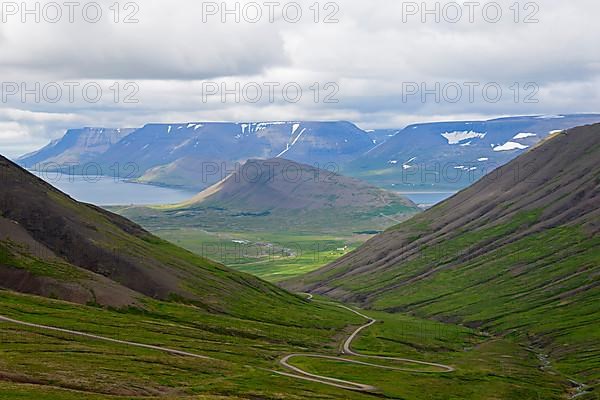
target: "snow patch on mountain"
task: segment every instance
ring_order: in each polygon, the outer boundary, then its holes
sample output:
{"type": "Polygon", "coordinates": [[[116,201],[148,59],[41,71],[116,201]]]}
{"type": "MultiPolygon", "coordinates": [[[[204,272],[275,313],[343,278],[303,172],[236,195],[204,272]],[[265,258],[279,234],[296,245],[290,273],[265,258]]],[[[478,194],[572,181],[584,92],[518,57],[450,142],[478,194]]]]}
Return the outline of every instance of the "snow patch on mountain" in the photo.
{"type": "Polygon", "coordinates": [[[496,152],[508,151],[519,150],[523,150],[528,148],[529,146],[524,145],[516,142],[512,142],[510,141],[500,146],[495,147],[492,149],[496,152]]]}
{"type": "Polygon", "coordinates": [[[276,158],[280,158],[281,157],[286,153],[295,145],[306,130],[306,128],[303,128],[297,136],[296,136],[291,144],[286,144],[286,149],[276,156],[276,158]]]}
{"type": "Polygon", "coordinates": [[[300,125],[301,124],[295,123],[297,124],[293,124],[292,129],[292,134],[293,136],[298,129],[299,129],[300,125]]]}
{"type": "Polygon", "coordinates": [[[487,133],[481,133],[473,131],[455,131],[453,132],[446,132],[440,135],[447,139],[449,144],[452,145],[461,144],[463,141],[471,139],[484,139],[487,133]]]}
{"type": "Polygon", "coordinates": [[[516,140],[523,139],[531,137],[533,137],[537,136],[536,134],[532,133],[520,133],[515,136],[512,138],[516,140]]]}
{"type": "Polygon", "coordinates": [[[534,118],[539,119],[558,119],[565,118],[565,116],[563,115],[541,115],[534,118]]]}

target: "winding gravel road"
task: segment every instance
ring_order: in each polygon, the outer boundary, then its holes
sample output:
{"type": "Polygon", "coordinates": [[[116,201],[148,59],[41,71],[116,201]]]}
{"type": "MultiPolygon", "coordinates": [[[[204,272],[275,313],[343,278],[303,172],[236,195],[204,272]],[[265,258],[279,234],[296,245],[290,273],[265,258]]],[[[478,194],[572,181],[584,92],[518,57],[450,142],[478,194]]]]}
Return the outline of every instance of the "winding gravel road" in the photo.
{"type": "MultiPolygon", "coordinates": [[[[325,359],[391,370],[403,371],[415,373],[435,373],[431,371],[424,371],[381,365],[340,357],[317,354],[307,354],[299,353],[285,356],[280,361],[281,365],[294,373],[289,373],[275,370],[259,369],[287,377],[320,383],[343,389],[364,392],[376,392],[377,388],[370,385],[328,377],[310,373],[288,363],[293,357],[304,357],[325,359]]],[[[25,322],[0,315],[0,322],[6,322],[34,328],[57,332],[135,347],[150,349],[177,355],[191,357],[199,359],[219,361],[218,359],[193,353],[164,347],[114,339],[98,335],[44,325],[25,322]]],[[[342,346],[342,353],[352,356],[375,359],[399,361],[436,367],[445,370],[437,372],[451,372],[455,369],[446,365],[393,357],[364,355],[354,352],[351,347],[352,343],[360,332],[376,323],[376,320],[346,306],[338,305],[368,320],[369,322],[355,330],[342,346]]],[[[312,300],[312,295],[309,295],[308,300],[312,300]]]]}
{"type": "MultiPolygon", "coordinates": [[[[342,345],[342,353],[350,356],[391,361],[397,361],[439,368],[442,371],[429,371],[387,366],[361,361],[340,357],[317,354],[303,353],[287,355],[279,361],[281,365],[310,380],[336,387],[354,391],[371,392],[377,391],[376,387],[369,385],[327,377],[310,373],[292,365],[288,362],[293,358],[300,357],[317,358],[368,366],[383,369],[415,373],[449,373],[455,370],[453,367],[441,364],[396,357],[366,355],[358,353],[352,350],[352,343],[361,332],[375,324],[376,320],[348,307],[341,305],[337,306],[350,311],[368,320],[368,323],[356,329],[342,345]]],[[[311,301],[313,296],[308,294],[307,300],[311,301]]]]}

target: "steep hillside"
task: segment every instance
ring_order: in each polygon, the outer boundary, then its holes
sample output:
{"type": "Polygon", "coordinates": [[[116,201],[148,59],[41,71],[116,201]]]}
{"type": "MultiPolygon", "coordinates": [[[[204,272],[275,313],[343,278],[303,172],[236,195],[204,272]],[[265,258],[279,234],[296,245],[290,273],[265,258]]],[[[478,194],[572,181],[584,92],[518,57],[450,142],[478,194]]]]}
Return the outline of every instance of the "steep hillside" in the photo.
{"type": "Polygon", "coordinates": [[[20,157],[17,161],[19,164],[28,168],[35,168],[42,164],[42,168],[55,169],[63,167],[67,164],[83,164],[91,161],[96,157],[104,153],[125,137],[134,131],[134,129],[82,128],[84,129],[72,129],[67,131],[64,137],[54,141],[38,151],[20,157]]]}
{"type": "Polygon", "coordinates": [[[371,133],[381,138],[387,136],[387,140],[378,142],[378,145],[347,165],[343,170],[345,174],[363,179],[379,186],[402,191],[411,190],[457,190],[469,186],[489,172],[522,154],[555,131],[600,122],[600,115],[557,115],[530,117],[513,117],[482,121],[446,122],[415,124],[396,131],[382,130],[371,133]]]}
{"type": "Polygon", "coordinates": [[[445,202],[376,237],[354,252],[319,270],[287,284],[290,288],[318,293],[380,309],[409,312],[442,320],[459,321],[493,330],[528,336],[535,345],[545,347],[560,368],[589,382],[599,382],[600,332],[597,322],[600,315],[600,146],[600,124],[572,129],[554,136],[445,202]]]}
{"type": "Polygon", "coordinates": [[[181,299],[211,310],[228,311],[259,303],[295,301],[292,296],[268,284],[250,276],[234,272],[218,264],[194,255],[150,234],[137,225],[123,218],[90,205],[78,203],[4,158],[0,158],[0,263],[1,287],[83,303],[94,302],[106,305],[121,305],[132,304],[143,295],[158,299],[181,299]]]}

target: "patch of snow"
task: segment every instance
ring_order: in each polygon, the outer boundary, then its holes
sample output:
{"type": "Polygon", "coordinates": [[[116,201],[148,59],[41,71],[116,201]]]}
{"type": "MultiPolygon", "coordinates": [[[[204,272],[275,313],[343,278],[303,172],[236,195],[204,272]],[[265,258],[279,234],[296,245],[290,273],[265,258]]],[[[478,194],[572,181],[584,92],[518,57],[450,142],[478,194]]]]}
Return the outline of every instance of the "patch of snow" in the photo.
{"type": "Polygon", "coordinates": [[[169,125],[167,131],[167,133],[171,133],[172,129],[172,126],[169,125]]]}
{"type": "Polygon", "coordinates": [[[414,157],[404,163],[403,165],[403,169],[405,170],[415,167],[409,164],[415,160],[416,160],[416,157],[414,157]]]}
{"type": "Polygon", "coordinates": [[[293,124],[292,128],[292,132],[291,135],[292,133],[292,137],[299,128],[300,126],[300,124],[296,123],[297,124],[293,124]]]}
{"type": "Polygon", "coordinates": [[[294,140],[291,145],[292,146],[294,146],[306,130],[306,128],[303,128],[298,135],[294,140]]]}
{"type": "Polygon", "coordinates": [[[512,138],[516,140],[523,139],[531,137],[533,137],[537,136],[536,134],[532,133],[520,133],[515,136],[512,138]]]}
{"type": "Polygon", "coordinates": [[[306,128],[303,128],[293,141],[291,144],[286,144],[286,149],[276,156],[276,158],[278,158],[282,156],[286,153],[295,145],[306,130],[306,128]]]}
{"type": "Polygon", "coordinates": [[[563,115],[543,115],[535,117],[537,119],[558,119],[565,118],[565,116],[563,115]]]}
{"type": "Polygon", "coordinates": [[[489,158],[482,157],[484,158],[480,158],[476,161],[482,162],[489,161],[489,158]]]}
{"type": "Polygon", "coordinates": [[[471,146],[472,142],[470,140],[469,142],[462,144],[459,145],[462,147],[464,147],[471,146]]]}
{"type": "Polygon", "coordinates": [[[389,160],[388,163],[394,165],[398,164],[398,161],[396,160],[389,160]]]}
{"type": "Polygon", "coordinates": [[[563,132],[565,130],[553,130],[548,133],[551,135],[553,135],[558,134],[563,132]]]}
{"type": "Polygon", "coordinates": [[[195,128],[194,129],[195,131],[203,127],[203,125],[201,124],[196,124],[195,128]]]}
{"type": "Polygon", "coordinates": [[[282,157],[285,153],[289,151],[290,147],[289,143],[286,144],[286,149],[277,155],[276,158],[282,157]]]}
{"type": "Polygon", "coordinates": [[[453,132],[446,132],[440,135],[447,139],[449,144],[452,145],[460,144],[462,142],[469,139],[483,139],[488,133],[481,133],[473,131],[455,131],[453,132]]]}
{"type": "Polygon", "coordinates": [[[187,145],[191,142],[191,139],[189,139],[174,147],[171,152],[172,153],[181,148],[187,145]]]}
{"type": "Polygon", "coordinates": [[[510,141],[500,146],[495,147],[492,149],[496,152],[508,151],[517,150],[523,150],[528,148],[530,146],[526,146],[516,142],[512,142],[510,141]]]}
{"type": "Polygon", "coordinates": [[[145,144],[147,145],[143,146],[141,150],[143,150],[149,147],[149,144],[145,144]]]}

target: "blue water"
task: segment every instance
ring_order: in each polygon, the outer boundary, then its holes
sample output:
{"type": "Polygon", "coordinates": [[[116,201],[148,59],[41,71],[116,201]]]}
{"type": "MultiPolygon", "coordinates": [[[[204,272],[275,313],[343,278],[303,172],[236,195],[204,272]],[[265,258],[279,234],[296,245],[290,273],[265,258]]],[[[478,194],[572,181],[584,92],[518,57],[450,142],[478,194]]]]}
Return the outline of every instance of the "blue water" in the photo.
{"type": "Polygon", "coordinates": [[[178,203],[189,199],[197,194],[190,191],[133,183],[111,177],[88,177],[50,172],[40,173],[29,171],[75,199],[82,202],[94,204],[99,206],[120,205],[153,205],[178,203]]]}
{"type": "MultiPolygon", "coordinates": [[[[111,177],[88,177],[51,172],[41,173],[29,171],[79,201],[101,206],[118,205],[154,205],[178,203],[189,199],[196,195],[196,192],[178,189],[133,183],[111,177]]],[[[454,192],[399,192],[403,195],[422,207],[430,207],[445,200],[455,194],[454,192]]]]}
{"type": "Polygon", "coordinates": [[[401,192],[400,194],[408,198],[418,205],[424,207],[430,207],[435,205],[449,198],[455,194],[455,192],[401,192]]]}

